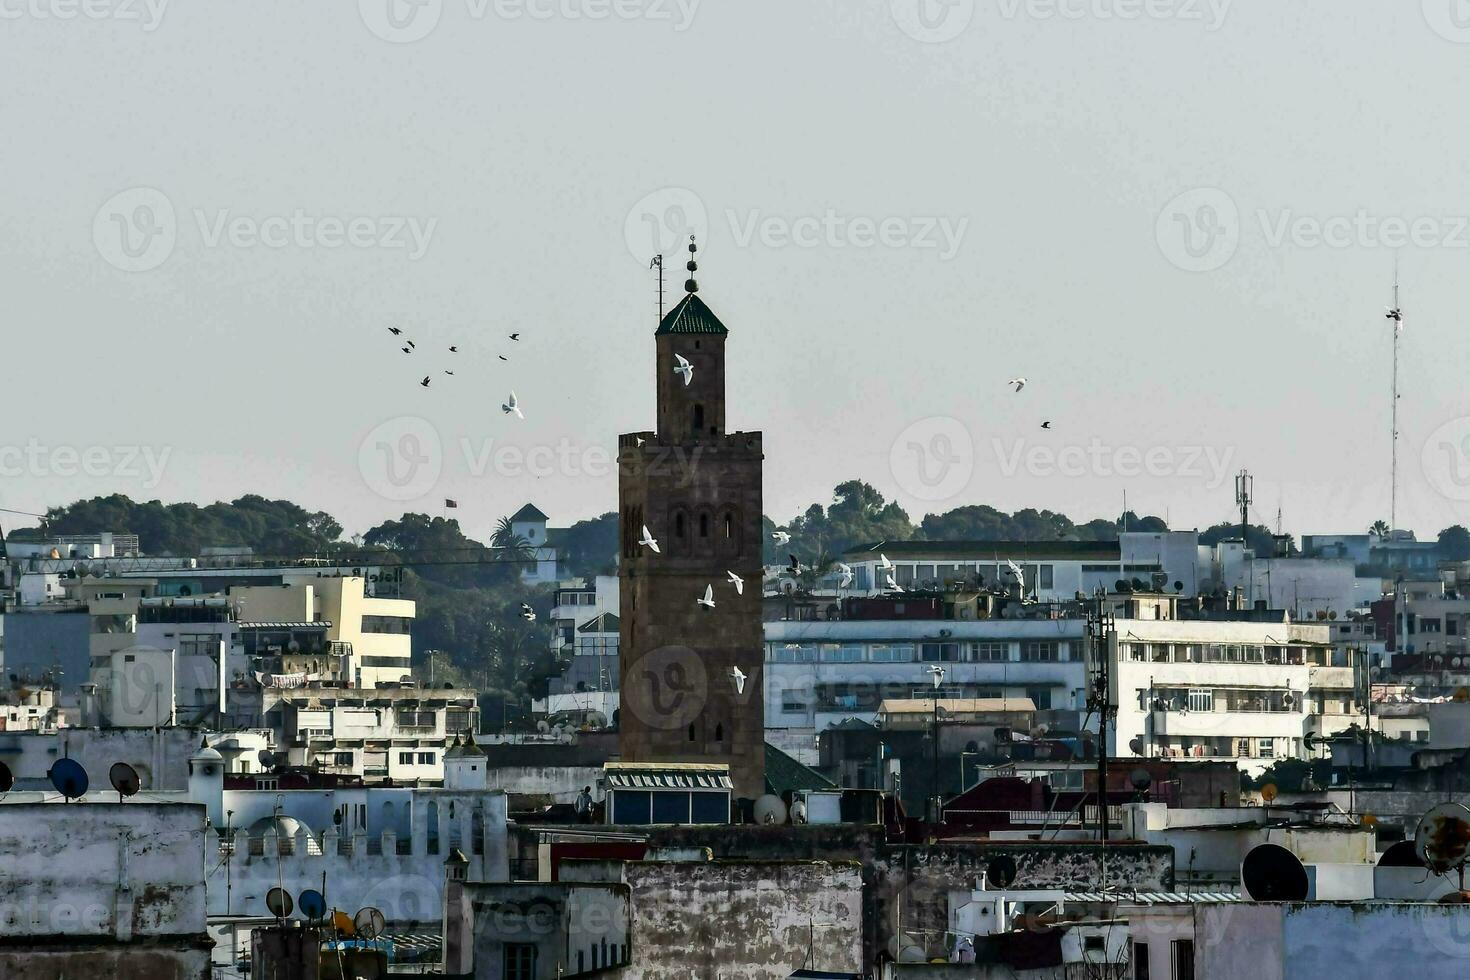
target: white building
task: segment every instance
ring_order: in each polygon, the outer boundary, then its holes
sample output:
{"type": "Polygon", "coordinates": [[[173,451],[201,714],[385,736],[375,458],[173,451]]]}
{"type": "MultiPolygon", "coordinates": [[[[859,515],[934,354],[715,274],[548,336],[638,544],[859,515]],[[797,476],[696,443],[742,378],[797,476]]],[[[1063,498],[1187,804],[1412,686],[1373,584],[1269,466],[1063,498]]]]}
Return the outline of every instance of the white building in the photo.
{"type": "Polygon", "coordinates": [[[548,517],[533,505],[528,503],[509,518],[513,535],[525,541],[531,552],[532,561],[524,566],[522,572],[522,582],[533,585],[557,582],[557,550],[549,544],[548,517]]]}
{"type": "Polygon", "coordinates": [[[848,718],[873,723],[883,699],[934,698],[932,665],[944,669],[940,698],[1028,698],[1039,711],[1079,712],[1085,708],[1084,623],[1080,620],[862,620],[765,623],[766,656],[764,684],[767,741],[806,764],[816,764],[815,736],[848,718]]]}
{"type": "Polygon", "coordinates": [[[473,691],[410,687],[353,688],[312,685],[298,688],[267,688],[263,710],[267,724],[277,733],[277,751],[285,756],[289,764],[335,775],[354,776],[370,781],[390,780],[395,783],[438,782],[445,778],[445,755],[454,737],[471,733],[478,727],[477,697],[473,691]]]}
{"type": "Polygon", "coordinates": [[[1158,619],[1117,619],[1117,648],[1111,678],[1117,711],[1116,727],[1109,732],[1109,753],[1235,761],[1245,771],[1259,772],[1279,758],[1304,758],[1303,738],[1309,731],[1323,736],[1342,730],[1362,715],[1354,705],[1354,669],[1333,666],[1330,632],[1326,626],[1276,622],[1158,619]]]}

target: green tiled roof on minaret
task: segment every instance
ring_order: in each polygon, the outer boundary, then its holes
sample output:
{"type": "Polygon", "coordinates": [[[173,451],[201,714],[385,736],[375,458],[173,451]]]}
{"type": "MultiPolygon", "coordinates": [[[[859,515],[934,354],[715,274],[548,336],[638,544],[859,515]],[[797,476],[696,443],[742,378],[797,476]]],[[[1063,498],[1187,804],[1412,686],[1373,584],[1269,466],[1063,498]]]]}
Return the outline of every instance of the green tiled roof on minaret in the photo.
{"type": "Polygon", "coordinates": [[[704,334],[725,335],[729,331],[710,308],[694,293],[689,293],[664,317],[656,331],[656,335],[675,334],[704,334]]]}

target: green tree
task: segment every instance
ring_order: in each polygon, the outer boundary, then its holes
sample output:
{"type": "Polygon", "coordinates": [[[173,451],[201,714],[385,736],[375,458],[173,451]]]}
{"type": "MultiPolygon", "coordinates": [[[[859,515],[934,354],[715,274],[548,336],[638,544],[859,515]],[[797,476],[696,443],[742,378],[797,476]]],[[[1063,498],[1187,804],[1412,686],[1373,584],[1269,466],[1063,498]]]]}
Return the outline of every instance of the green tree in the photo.
{"type": "Polygon", "coordinates": [[[1470,531],[1462,525],[1455,525],[1441,531],[1438,536],[1440,554],[1443,559],[1453,561],[1470,561],[1470,531]]]}
{"type": "Polygon", "coordinates": [[[580,521],[567,528],[556,531],[551,542],[558,550],[558,564],[564,566],[570,575],[582,577],[616,573],[620,531],[617,513],[610,512],[593,519],[580,521]]]}
{"type": "Polygon", "coordinates": [[[1369,533],[1382,537],[1387,536],[1391,529],[1387,521],[1380,519],[1373,522],[1369,529],[1369,533]]]}

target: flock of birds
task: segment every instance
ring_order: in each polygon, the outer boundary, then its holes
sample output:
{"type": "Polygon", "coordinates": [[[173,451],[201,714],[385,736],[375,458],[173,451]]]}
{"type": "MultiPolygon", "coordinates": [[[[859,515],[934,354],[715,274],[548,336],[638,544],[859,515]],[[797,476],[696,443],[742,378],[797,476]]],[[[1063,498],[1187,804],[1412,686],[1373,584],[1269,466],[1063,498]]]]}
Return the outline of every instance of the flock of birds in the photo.
{"type": "MultiPolygon", "coordinates": [[[[403,328],[391,325],[388,330],[391,335],[402,342],[401,351],[406,355],[412,355],[418,352],[418,346],[414,340],[405,336],[403,328]]],[[[517,418],[525,419],[516,394],[513,389],[501,407],[503,414],[514,414],[517,418]]],[[[431,386],[433,375],[428,373],[419,382],[421,387],[427,388],[431,386]]],[[[458,345],[447,345],[447,351],[451,354],[459,354],[458,345]]],[[[515,332],[507,335],[512,342],[520,341],[520,332],[515,332]]],[[[455,371],[448,368],[441,368],[443,374],[451,377],[455,375],[455,371]]],[[[510,358],[503,354],[497,353],[498,360],[508,362],[510,358]]]]}

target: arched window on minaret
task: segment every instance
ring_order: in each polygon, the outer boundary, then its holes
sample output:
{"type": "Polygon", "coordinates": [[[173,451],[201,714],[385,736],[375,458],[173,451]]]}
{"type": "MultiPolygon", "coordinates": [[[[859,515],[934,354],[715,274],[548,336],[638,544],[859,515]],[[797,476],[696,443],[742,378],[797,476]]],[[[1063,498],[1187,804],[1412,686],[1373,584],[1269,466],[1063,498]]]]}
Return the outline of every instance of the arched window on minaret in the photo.
{"type": "Polygon", "coordinates": [[[696,741],[696,736],[695,725],[691,722],[688,727],[687,736],[688,734],[688,741],[692,742],[696,741]]]}
{"type": "Polygon", "coordinates": [[[700,433],[704,427],[704,407],[702,403],[696,403],[693,407],[693,428],[696,435],[700,433]]]}
{"type": "Polygon", "coordinates": [[[715,730],[715,734],[714,738],[716,742],[723,742],[723,725],[718,723],[716,724],[715,730]]]}

